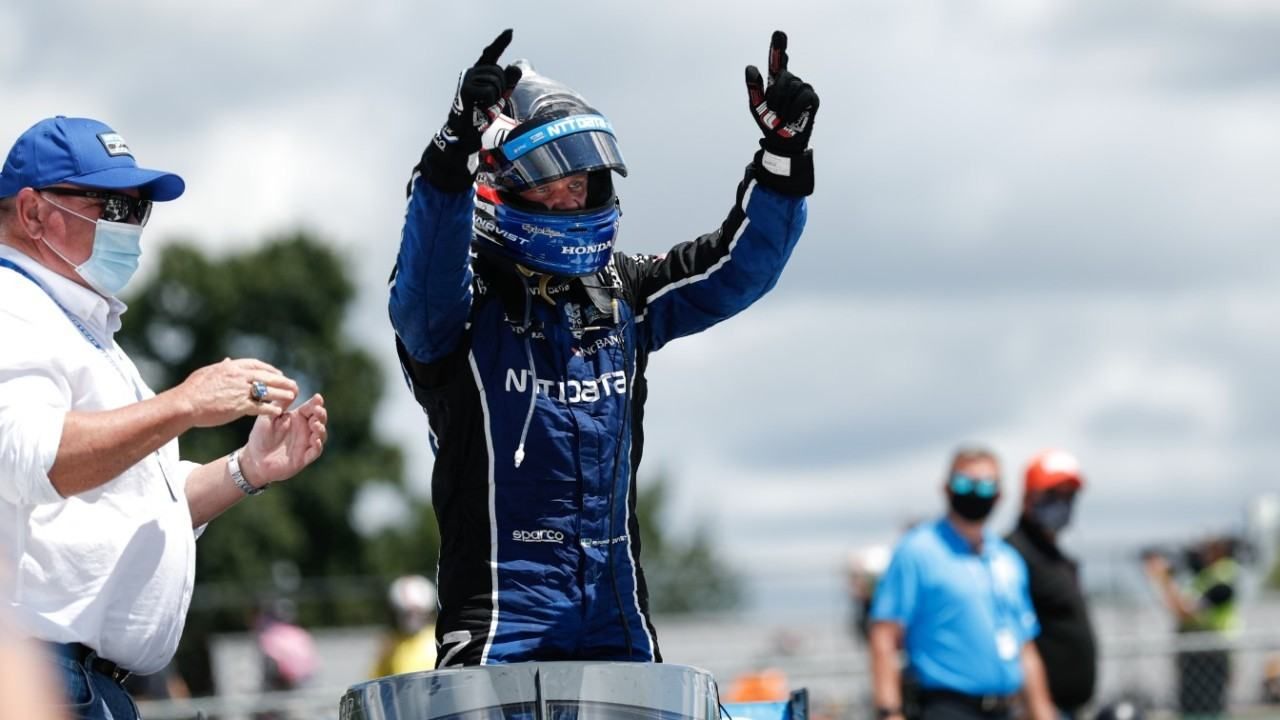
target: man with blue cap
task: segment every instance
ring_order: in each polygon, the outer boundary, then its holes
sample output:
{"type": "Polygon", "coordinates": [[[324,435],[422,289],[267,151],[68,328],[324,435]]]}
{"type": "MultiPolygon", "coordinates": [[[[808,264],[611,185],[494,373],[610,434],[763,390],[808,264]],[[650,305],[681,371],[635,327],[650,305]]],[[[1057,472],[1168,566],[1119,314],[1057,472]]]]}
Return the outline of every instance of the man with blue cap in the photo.
{"type": "Polygon", "coordinates": [[[123,137],[98,120],[58,116],[38,122],[18,138],[0,171],[0,336],[8,339],[0,345],[0,518],[0,565],[13,575],[0,589],[15,624],[46,646],[74,716],[85,718],[136,718],[138,712],[120,683],[132,673],[155,673],[171,660],[181,634],[193,587],[195,540],[199,528],[243,497],[294,475],[321,455],[328,417],[319,394],[289,411],[298,391],[296,383],[268,364],[252,359],[227,360],[198,370],[176,387],[156,395],[114,339],[125,305],[117,298],[138,268],[141,236],[154,204],[178,198],[186,186],[176,174],[139,167],[123,137]],[[190,428],[224,425],[246,415],[258,416],[246,446],[205,466],[179,460],[177,438],[190,428]]]}

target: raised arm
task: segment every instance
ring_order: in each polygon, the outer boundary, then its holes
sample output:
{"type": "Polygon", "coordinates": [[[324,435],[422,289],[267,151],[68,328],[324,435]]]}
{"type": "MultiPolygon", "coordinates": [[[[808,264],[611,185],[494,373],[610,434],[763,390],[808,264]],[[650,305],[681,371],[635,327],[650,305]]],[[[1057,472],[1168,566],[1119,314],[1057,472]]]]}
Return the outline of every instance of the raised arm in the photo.
{"type": "Polygon", "coordinates": [[[400,344],[412,359],[425,364],[440,359],[456,348],[470,307],[472,273],[469,261],[474,196],[471,157],[481,148],[481,134],[500,110],[520,76],[518,68],[501,68],[496,62],[511,40],[512,30],[506,30],[485,48],[476,64],[462,73],[447,120],[428,145],[410,181],[409,198],[396,266],[390,280],[389,314],[400,344]]]}
{"type": "Polygon", "coordinates": [[[805,197],[813,192],[813,152],[807,148],[820,100],[810,85],[788,71],[787,35],[775,31],[770,45],[767,86],[755,66],[745,68],[750,111],[765,137],[737,191],[736,203],[718,229],[697,239],[677,245],[663,256],[626,258],[618,265],[635,290],[639,326],[650,349],[655,351],[671,339],[701,331],[747,308],[775,285],[803,229],[807,211],[805,197]]]}

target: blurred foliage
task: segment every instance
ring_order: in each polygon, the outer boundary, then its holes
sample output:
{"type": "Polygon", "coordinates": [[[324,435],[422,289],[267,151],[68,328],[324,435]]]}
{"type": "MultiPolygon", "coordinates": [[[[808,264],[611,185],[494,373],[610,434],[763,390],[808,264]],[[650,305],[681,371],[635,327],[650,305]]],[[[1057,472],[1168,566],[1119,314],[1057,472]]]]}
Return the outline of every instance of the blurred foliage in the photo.
{"type": "Polygon", "coordinates": [[[710,529],[705,525],[698,525],[687,538],[671,533],[665,516],[669,495],[669,480],[665,473],[661,473],[640,485],[636,511],[641,530],[642,563],[650,597],[650,610],[656,614],[672,614],[729,610],[742,605],[742,581],[723,560],[710,539],[710,529]]]}
{"type": "MultiPolygon", "coordinates": [[[[328,443],[321,458],[297,477],[233,508],[210,524],[198,543],[197,576],[200,585],[241,590],[242,603],[219,602],[211,611],[191,614],[179,658],[185,675],[198,675],[208,633],[245,629],[247,610],[266,600],[261,590],[281,586],[280,568],[293,566],[286,575],[312,579],[336,576],[393,576],[407,571],[433,575],[440,542],[429,505],[402,492],[414,523],[367,538],[358,534],[350,515],[361,487],[367,482],[387,482],[403,491],[404,460],[400,449],[375,436],[372,422],[386,385],[375,358],[343,336],[342,326],[355,291],[344,260],[320,240],[301,232],[269,241],[243,253],[212,259],[192,244],[170,244],[162,250],[158,272],[133,295],[118,339],[155,389],[166,389],[181,383],[193,370],[229,357],[254,357],[274,365],[298,382],[303,400],[315,391],[323,393],[330,418],[328,443]]],[[[383,618],[381,603],[359,596],[326,595],[298,604],[302,622],[320,625],[380,622],[383,618]]],[[[182,458],[199,462],[211,461],[243,445],[253,423],[250,417],[222,427],[192,430],[181,437],[182,458]]],[[[187,679],[201,690],[200,676],[187,679]]],[[[380,600],[382,587],[370,591],[380,600]]]]}

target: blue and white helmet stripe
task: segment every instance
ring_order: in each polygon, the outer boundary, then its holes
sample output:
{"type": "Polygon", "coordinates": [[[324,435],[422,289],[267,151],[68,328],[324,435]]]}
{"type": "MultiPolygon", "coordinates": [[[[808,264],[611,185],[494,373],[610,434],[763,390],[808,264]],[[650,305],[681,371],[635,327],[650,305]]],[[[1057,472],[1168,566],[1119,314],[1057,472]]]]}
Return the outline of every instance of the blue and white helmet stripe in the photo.
{"type": "Polygon", "coordinates": [[[516,138],[502,144],[500,149],[508,160],[514,161],[531,151],[548,143],[569,135],[585,132],[604,132],[616,137],[611,123],[600,114],[584,114],[570,116],[548,123],[529,133],[516,138]]]}

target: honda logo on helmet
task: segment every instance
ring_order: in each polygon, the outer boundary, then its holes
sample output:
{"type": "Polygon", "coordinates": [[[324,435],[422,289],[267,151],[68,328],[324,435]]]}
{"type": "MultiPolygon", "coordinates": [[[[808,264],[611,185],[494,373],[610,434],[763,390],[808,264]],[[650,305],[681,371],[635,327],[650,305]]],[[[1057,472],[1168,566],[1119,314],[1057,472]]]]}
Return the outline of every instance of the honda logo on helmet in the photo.
{"type": "Polygon", "coordinates": [[[601,243],[583,246],[563,246],[561,249],[562,254],[577,255],[593,254],[607,250],[611,247],[611,242],[603,242],[601,243]]]}

